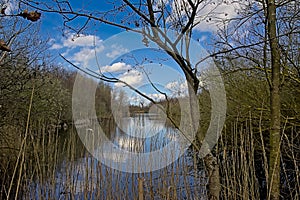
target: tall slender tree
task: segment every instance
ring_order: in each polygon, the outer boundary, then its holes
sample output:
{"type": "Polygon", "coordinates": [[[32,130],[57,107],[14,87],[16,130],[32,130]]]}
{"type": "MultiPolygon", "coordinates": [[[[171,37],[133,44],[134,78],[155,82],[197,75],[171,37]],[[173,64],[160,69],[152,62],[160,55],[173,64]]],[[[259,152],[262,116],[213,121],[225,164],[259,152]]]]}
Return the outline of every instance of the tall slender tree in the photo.
{"type": "Polygon", "coordinates": [[[281,124],[281,118],[280,89],[280,73],[281,69],[280,62],[280,55],[278,42],[278,38],[276,24],[276,9],[275,0],[267,0],[267,17],[268,37],[270,46],[271,62],[271,72],[270,95],[270,106],[271,110],[270,115],[271,122],[270,127],[270,147],[269,170],[269,193],[270,199],[278,200],[280,196],[280,158],[281,124]]]}
{"type": "Polygon", "coordinates": [[[268,83],[269,87],[270,101],[269,106],[270,110],[269,145],[269,159],[268,172],[266,176],[268,184],[268,199],[280,199],[280,179],[281,137],[282,133],[281,124],[281,89],[287,80],[298,82],[298,76],[295,72],[300,67],[296,65],[299,54],[297,49],[299,34],[299,5],[296,1],[290,0],[285,1],[265,0],[263,1],[252,1],[242,7],[240,17],[232,20],[232,25],[229,29],[221,31],[216,43],[221,46],[214,54],[220,56],[231,64],[231,71],[239,71],[254,70],[260,72],[268,83]],[[247,63],[247,65],[238,65],[236,61],[247,63]]]}

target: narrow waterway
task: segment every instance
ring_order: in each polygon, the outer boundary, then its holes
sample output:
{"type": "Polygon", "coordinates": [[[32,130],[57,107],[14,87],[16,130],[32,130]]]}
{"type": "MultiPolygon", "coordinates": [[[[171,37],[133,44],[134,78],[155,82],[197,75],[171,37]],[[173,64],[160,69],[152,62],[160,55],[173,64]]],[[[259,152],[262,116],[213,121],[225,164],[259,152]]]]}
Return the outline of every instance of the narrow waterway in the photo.
{"type": "MultiPolygon", "coordinates": [[[[97,130],[93,127],[81,126],[81,133],[84,129],[86,133],[86,138],[77,135],[74,128],[70,131],[59,137],[58,150],[55,154],[55,166],[49,167],[53,172],[53,177],[44,177],[38,176],[33,183],[30,184],[30,189],[25,197],[35,199],[43,198],[50,199],[138,199],[138,194],[142,192],[144,199],[206,199],[206,194],[205,185],[207,180],[201,162],[193,152],[192,148],[188,148],[178,159],[171,158],[180,152],[175,145],[172,152],[165,152],[164,147],[173,142],[176,144],[179,132],[173,128],[166,125],[165,121],[154,115],[141,113],[133,116],[124,118],[114,126],[109,120],[102,123],[102,130],[97,130]],[[139,167],[132,164],[135,160],[110,151],[107,147],[112,144],[114,149],[115,148],[125,152],[135,153],[137,155],[159,151],[162,155],[161,162],[170,163],[165,167],[158,169],[140,173],[130,173],[130,167],[139,167]],[[99,135],[103,131],[109,140],[104,142],[99,135]],[[139,180],[143,185],[142,190],[137,188],[139,180]],[[83,143],[91,146],[86,149],[83,143]]],[[[151,159],[146,163],[139,163],[142,165],[147,165],[147,170],[151,164],[151,159]]],[[[142,170],[144,166],[140,166],[142,170]]]]}

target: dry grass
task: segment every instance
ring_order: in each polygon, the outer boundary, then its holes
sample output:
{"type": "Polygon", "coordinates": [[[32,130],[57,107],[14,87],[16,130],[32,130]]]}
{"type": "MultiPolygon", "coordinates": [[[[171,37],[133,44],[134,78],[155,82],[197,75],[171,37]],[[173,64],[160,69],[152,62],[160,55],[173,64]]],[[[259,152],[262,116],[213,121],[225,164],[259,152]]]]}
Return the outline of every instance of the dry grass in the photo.
{"type": "MultiPolygon", "coordinates": [[[[10,144],[9,148],[1,148],[1,152],[7,155],[1,159],[2,186],[0,195],[1,199],[121,199],[141,199],[141,188],[143,195],[143,199],[167,199],[171,200],[182,199],[206,199],[206,188],[207,180],[202,162],[192,148],[182,157],[170,165],[160,170],[147,173],[135,174],[121,172],[105,166],[90,155],[84,148],[73,127],[66,133],[62,133],[57,130],[53,132],[48,132],[46,127],[42,126],[36,131],[31,130],[29,125],[27,136],[14,129],[7,129],[12,135],[23,136],[15,140],[14,147],[10,144]]],[[[266,195],[268,170],[267,166],[268,150],[262,129],[252,127],[253,123],[250,118],[242,123],[237,119],[235,123],[225,128],[217,148],[222,187],[221,199],[265,199],[266,195]]],[[[283,131],[282,138],[282,198],[289,199],[299,199],[300,178],[299,169],[299,129],[295,127],[290,128],[286,127],[283,131]]],[[[162,142],[156,141],[158,146],[162,142]]]]}

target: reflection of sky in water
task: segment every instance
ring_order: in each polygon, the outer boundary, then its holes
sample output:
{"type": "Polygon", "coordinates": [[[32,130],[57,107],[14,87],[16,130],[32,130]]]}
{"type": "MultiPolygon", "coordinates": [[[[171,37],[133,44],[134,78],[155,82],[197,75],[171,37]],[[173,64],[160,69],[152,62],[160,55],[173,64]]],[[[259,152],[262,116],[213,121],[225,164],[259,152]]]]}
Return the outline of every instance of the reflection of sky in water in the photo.
{"type": "MultiPolygon", "coordinates": [[[[161,160],[157,160],[149,156],[146,161],[148,165],[155,164],[155,162],[159,162],[163,163],[171,160],[178,157],[184,148],[182,146],[177,139],[180,133],[176,129],[169,127],[165,127],[165,121],[157,115],[151,114],[137,114],[133,117],[129,117],[123,118],[121,124],[121,128],[117,127],[113,130],[111,136],[110,141],[103,142],[98,146],[96,147],[95,151],[100,154],[102,158],[110,161],[109,166],[120,166],[121,163],[124,167],[128,167],[125,163],[132,162],[132,158],[125,154],[114,153],[111,148],[115,150],[119,149],[123,151],[135,153],[150,153],[156,151],[160,151],[163,156],[161,160]],[[166,145],[170,145],[167,149],[163,149],[166,145]],[[111,142],[115,145],[111,147],[110,142],[111,142]],[[169,142],[174,142],[172,144],[169,142]],[[140,137],[133,137],[138,136],[140,137]]],[[[141,164],[145,166],[145,160],[141,160],[141,164]]],[[[138,155],[134,159],[140,160],[138,155]]]]}
{"type": "Polygon", "coordinates": [[[147,113],[140,113],[131,118],[127,117],[120,120],[122,125],[122,130],[118,127],[112,129],[109,134],[109,139],[102,134],[100,129],[97,128],[97,123],[93,123],[89,126],[80,130],[77,129],[78,134],[86,148],[92,155],[104,164],[118,170],[129,172],[134,172],[139,173],[143,171],[146,172],[157,170],[171,164],[181,156],[190,145],[190,142],[177,130],[171,127],[165,126],[164,118],[159,118],[159,115],[150,115],[147,113]],[[131,135],[137,135],[140,137],[135,137],[131,135]],[[90,129],[93,131],[85,131],[90,129]]]}
{"type": "MultiPolygon", "coordinates": [[[[138,180],[141,175],[136,173],[128,173],[108,168],[92,157],[85,155],[87,156],[78,160],[73,163],[72,168],[68,168],[68,164],[72,164],[66,162],[64,166],[62,166],[63,170],[56,174],[57,187],[55,192],[55,196],[60,199],[70,199],[68,198],[60,198],[64,196],[67,197],[72,193],[76,199],[96,199],[110,199],[116,197],[112,199],[119,199],[117,196],[123,196],[121,199],[136,199],[138,180]],[[62,190],[62,186],[72,184],[72,190],[68,189],[62,190]],[[71,173],[69,177],[63,175],[67,172],[71,173]],[[123,194],[121,193],[126,190],[127,194],[123,194]],[[101,178],[99,180],[99,174],[101,174],[101,178]]],[[[187,190],[190,197],[194,199],[197,197],[201,199],[206,199],[206,189],[205,191],[206,180],[204,170],[196,172],[192,170],[193,163],[192,158],[186,155],[178,160],[170,167],[149,173],[144,173],[143,175],[145,187],[147,187],[151,184],[152,188],[146,188],[154,191],[152,192],[161,192],[163,182],[169,184],[173,181],[172,176],[174,176],[177,188],[175,189],[178,196],[178,199],[187,199],[187,190]],[[194,175],[198,173],[198,177],[194,175]],[[188,189],[184,188],[188,186],[188,189]]],[[[146,194],[149,190],[145,190],[146,194]]],[[[37,190],[39,187],[37,184],[37,190]]]]}
{"type": "MultiPolygon", "coordinates": [[[[138,179],[141,175],[136,173],[128,173],[119,171],[111,168],[104,165],[98,160],[87,153],[75,161],[65,160],[56,175],[57,187],[55,193],[56,199],[70,199],[72,194],[77,199],[119,199],[136,199],[138,179]],[[122,191],[127,191],[127,194],[122,194],[122,191]],[[68,188],[71,183],[72,187],[68,188]]],[[[176,191],[178,199],[184,199],[202,196],[205,198],[205,180],[204,171],[193,171],[193,156],[187,151],[172,164],[164,168],[148,173],[143,173],[142,176],[145,180],[145,188],[152,189],[154,193],[159,193],[163,191],[163,182],[169,185],[175,181],[176,191]],[[199,177],[194,175],[199,173],[199,177]]],[[[115,143],[115,148],[121,148],[125,150],[134,152],[141,151],[150,151],[154,149],[158,150],[172,140],[176,141],[178,134],[174,129],[166,127],[162,121],[150,117],[143,114],[138,115],[144,115],[143,123],[157,127],[152,130],[159,130],[157,134],[152,133],[153,137],[139,138],[133,137],[128,135],[117,128],[112,129],[113,134],[109,140],[115,143]]],[[[120,161],[126,167],[129,159],[125,154],[115,154],[109,150],[101,152],[104,157],[117,165],[120,161]]],[[[100,148],[104,149],[109,146],[106,142],[99,142],[97,132],[87,131],[86,135],[93,135],[96,150],[100,148]]],[[[174,155],[174,152],[162,152],[167,155],[163,158],[167,159],[174,155]]],[[[135,121],[130,118],[127,118],[130,125],[135,121]]],[[[128,130],[133,130],[133,127],[128,127],[128,130]]],[[[39,191],[39,186],[36,185],[36,190],[39,191]]],[[[92,126],[89,130],[95,130],[92,126]]]]}
{"type": "Polygon", "coordinates": [[[181,133],[176,130],[172,128],[165,126],[165,120],[160,119],[158,115],[143,114],[139,114],[134,117],[123,118],[122,123],[122,129],[117,127],[115,131],[115,136],[111,139],[114,144],[121,148],[129,151],[138,152],[149,152],[161,149],[163,147],[171,141],[171,140],[176,141],[176,135],[181,133]]]}
{"type": "Polygon", "coordinates": [[[117,131],[119,131],[123,132],[128,135],[139,138],[148,138],[154,136],[160,132],[161,131],[165,129],[165,119],[163,119],[160,115],[152,114],[136,114],[135,117],[130,117],[122,118],[117,131]]]}

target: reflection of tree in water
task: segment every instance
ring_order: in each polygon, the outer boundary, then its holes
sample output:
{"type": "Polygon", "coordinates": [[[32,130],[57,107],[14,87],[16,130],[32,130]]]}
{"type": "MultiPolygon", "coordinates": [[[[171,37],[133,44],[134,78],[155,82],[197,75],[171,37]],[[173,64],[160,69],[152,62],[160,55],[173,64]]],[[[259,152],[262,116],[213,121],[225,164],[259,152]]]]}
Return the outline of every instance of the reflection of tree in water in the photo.
{"type": "Polygon", "coordinates": [[[115,138],[114,142],[121,148],[125,149],[129,151],[139,153],[143,152],[144,146],[144,140],[139,138],[133,137],[124,137],[120,136],[116,138],[115,138]]]}
{"type": "MultiPolygon", "coordinates": [[[[54,198],[85,198],[91,195],[98,197],[94,199],[113,199],[117,198],[132,199],[136,198],[137,190],[136,186],[139,174],[124,173],[110,168],[104,165],[91,156],[86,150],[77,134],[74,130],[71,129],[67,132],[62,132],[57,135],[57,138],[44,138],[50,142],[39,150],[40,156],[34,166],[37,166],[37,162],[43,166],[48,167],[40,171],[33,183],[31,183],[29,191],[30,195],[34,195],[42,197],[47,194],[54,198]],[[43,158],[43,150],[47,157],[44,163],[43,158]],[[32,194],[36,191],[44,191],[40,194],[32,194]],[[120,192],[121,187],[125,192],[120,192]]],[[[191,172],[192,160],[186,157],[182,157],[171,166],[152,173],[147,173],[143,175],[146,189],[150,189],[155,193],[164,192],[168,191],[168,186],[182,189],[173,191],[177,192],[178,198],[184,198],[189,190],[194,192],[198,196],[206,191],[189,187],[194,184],[199,185],[201,180],[198,178],[187,175],[191,172]]],[[[138,138],[129,136],[116,127],[109,124],[109,120],[101,122],[108,125],[102,127],[104,132],[111,132],[111,141],[118,143],[119,147],[132,152],[142,152],[149,151],[151,145],[150,142],[158,149],[164,144],[162,134],[170,133],[172,129],[166,128],[156,136],[148,138],[138,138]]],[[[158,120],[150,120],[147,115],[138,117],[135,122],[140,126],[152,123],[158,125],[160,124],[158,120]]],[[[87,134],[94,134],[96,142],[98,140],[97,135],[97,131],[94,131],[92,126],[87,130],[87,134]]],[[[126,126],[129,130],[130,123],[126,126]]],[[[113,155],[109,155],[113,160],[113,155]]],[[[164,142],[168,142],[166,138],[164,142]]],[[[24,195],[29,197],[29,194],[24,195]]]]}

